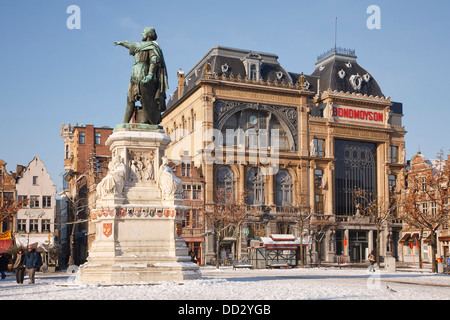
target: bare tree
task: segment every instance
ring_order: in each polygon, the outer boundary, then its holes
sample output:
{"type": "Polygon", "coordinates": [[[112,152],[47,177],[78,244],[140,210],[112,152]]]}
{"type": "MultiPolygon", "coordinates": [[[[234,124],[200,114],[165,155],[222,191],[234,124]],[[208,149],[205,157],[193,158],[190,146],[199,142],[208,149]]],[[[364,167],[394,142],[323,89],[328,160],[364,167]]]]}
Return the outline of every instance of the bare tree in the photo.
{"type": "Polygon", "coordinates": [[[444,158],[442,151],[438,154],[436,164],[429,170],[417,172],[412,172],[407,176],[408,187],[402,195],[402,219],[411,229],[426,230],[430,232],[430,243],[432,250],[432,273],[437,271],[436,259],[437,245],[437,232],[441,227],[449,222],[449,198],[450,164],[444,158]]]}
{"type": "Polygon", "coordinates": [[[326,235],[327,231],[335,225],[335,222],[331,220],[331,215],[312,215],[312,216],[309,222],[309,229],[312,239],[316,244],[317,251],[318,255],[318,267],[321,267],[321,246],[322,242],[326,235]]]}
{"type": "Polygon", "coordinates": [[[18,201],[17,201],[12,197],[4,197],[0,203],[0,223],[3,223],[5,221],[10,221],[14,218],[18,211],[29,203],[29,199],[28,198],[24,198],[18,201]]]}
{"type": "Polygon", "coordinates": [[[216,200],[213,204],[206,204],[203,210],[203,216],[207,225],[212,227],[216,242],[216,268],[219,268],[220,264],[220,244],[224,237],[226,231],[241,224],[247,215],[247,207],[242,203],[237,201],[234,196],[234,190],[222,188],[217,189],[215,194],[216,200]]]}
{"type": "Polygon", "coordinates": [[[398,204],[397,198],[395,194],[391,192],[389,199],[385,200],[385,197],[381,196],[374,196],[373,194],[361,189],[354,190],[355,205],[357,210],[356,215],[361,215],[369,217],[370,221],[375,225],[377,231],[376,244],[376,255],[378,267],[380,267],[380,240],[382,227],[388,219],[392,218],[395,212],[397,212],[398,204]]]}
{"type": "Polygon", "coordinates": [[[285,219],[290,222],[294,224],[299,236],[300,244],[300,267],[304,267],[304,253],[303,248],[304,230],[307,230],[309,225],[312,214],[308,205],[298,205],[296,206],[283,206],[279,209],[283,214],[285,219]]]}

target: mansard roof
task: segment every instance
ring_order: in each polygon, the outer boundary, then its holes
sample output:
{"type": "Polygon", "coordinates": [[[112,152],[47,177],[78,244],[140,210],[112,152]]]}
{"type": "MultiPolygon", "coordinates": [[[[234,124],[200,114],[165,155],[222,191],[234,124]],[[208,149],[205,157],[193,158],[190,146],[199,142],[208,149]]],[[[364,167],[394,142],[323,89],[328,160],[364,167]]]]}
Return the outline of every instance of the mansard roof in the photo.
{"type": "MultiPolygon", "coordinates": [[[[218,46],[214,46],[207,53],[184,77],[184,82],[181,97],[186,96],[196,88],[197,81],[204,77],[205,65],[209,73],[221,78],[230,76],[243,79],[252,77],[250,67],[255,65],[258,69],[258,77],[269,82],[282,81],[287,85],[295,85],[302,75],[307,80],[307,90],[314,92],[322,92],[328,89],[352,93],[361,93],[362,95],[384,97],[378,84],[369,72],[368,72],[357,63],[354,51],[339,48],[330,51],[319,57],[314,71],[311,75],[294,72],[288,72],[279,64],[277,55],[269,53],[218,46]]],[[[168,98],[167,109],[168,111],[179,101],[177,88],[168,98]]]]}
{"type": "Polygon", "coordinates": [[[357,63],[357,58],[353,50],[339,48],[335,48],[318,57],[318,61],[315,63],[316,67],[312,75],[320,78],[320,86],[319,91],[325,91],[328,89],[352,93],[359,93],[364,95],[373,96],[384,97],[384,96],[378,84],[371,74],[357,63]]]}

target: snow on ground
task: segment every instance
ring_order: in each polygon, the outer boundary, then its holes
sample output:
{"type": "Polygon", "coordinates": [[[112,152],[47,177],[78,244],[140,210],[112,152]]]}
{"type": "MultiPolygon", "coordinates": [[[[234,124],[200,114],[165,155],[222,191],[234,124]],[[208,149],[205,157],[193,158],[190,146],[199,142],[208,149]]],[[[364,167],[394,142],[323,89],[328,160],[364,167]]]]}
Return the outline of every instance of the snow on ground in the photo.
{"type": "Polygon", "coordinates": [[[173,282],[143,283],[131,285],[93,284],[80,283],[74,275],[65,272],[49,273],[37,273],[35,285],[28,284],[28,276],[22,285],[17,284],[13,274],[9,273],[6,279],[0,281],[0,300],[180,300],[317,300],[448,300],[450,296],[450,275],[415,271],[401,272],[389,272],[382,270],[370,274],[366,269],[348,268],[339,269],[334,267],[321,268],[258,270],[241,269],[235,270],[229,267],[217,269],[210,267],[201,267],[202,279],[173,282]]]}

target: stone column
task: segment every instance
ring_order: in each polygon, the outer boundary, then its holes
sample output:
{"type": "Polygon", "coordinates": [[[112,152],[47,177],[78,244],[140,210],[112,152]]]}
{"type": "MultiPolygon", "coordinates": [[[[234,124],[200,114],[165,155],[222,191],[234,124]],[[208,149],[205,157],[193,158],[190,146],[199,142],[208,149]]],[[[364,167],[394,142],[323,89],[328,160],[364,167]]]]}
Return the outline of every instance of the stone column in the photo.
{"type": "Polygon", "coordinates": [[[368,233],[368,247],[369,253],[374,249],[376,242],[375,244],[376,240],[375,238],[374,240],[373,230],[369,230],[368,233]]]}

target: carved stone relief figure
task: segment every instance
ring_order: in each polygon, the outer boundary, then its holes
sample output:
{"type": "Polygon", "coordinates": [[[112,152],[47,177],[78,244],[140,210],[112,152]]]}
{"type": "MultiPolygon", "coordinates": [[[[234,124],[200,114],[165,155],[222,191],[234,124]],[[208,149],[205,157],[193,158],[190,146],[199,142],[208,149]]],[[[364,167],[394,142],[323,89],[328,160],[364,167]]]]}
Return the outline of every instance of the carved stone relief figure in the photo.
{"type": "Polygon", "coordinates": [[[331,230],[329,236],[329,251],[334,252],[335,252],[335,248],[336,244],[335,240],[336,236],[335,238],[335,232],[336,234],[335,230],[331,230]]]}
{"type": "Polygon", "coordinates": [[[129,168],[129,176],[128,181],[133,182],[150,181],[154,181],[154,167],[153,163],[154,159],[154,151],[147,152],[145,153],[140,151],[130,150],[128,154],[129,168]]]}
{"type": "Polygon", "coordinates": [[[98,199],[102,198],[107,195],[112,194],[121,195],[123,191],[125,183],[126,168],[121,159],[117,154],[114,154],[111,161],[108,165],[109,170],[107,175],[103,179],[97,186],[96,194],[98,199]]]}
{"type": "Polygon", "coordinates": [[[175,199],[183,199],[183,191],[181,179],[180,179],[174,175],[172,167],[169,167],[169,161],[167,157],[162,157],[162,163],[159,169],[159,179],[158,184],[160,189],[162,193],[162,200],[177,198],[175,199]]]}

